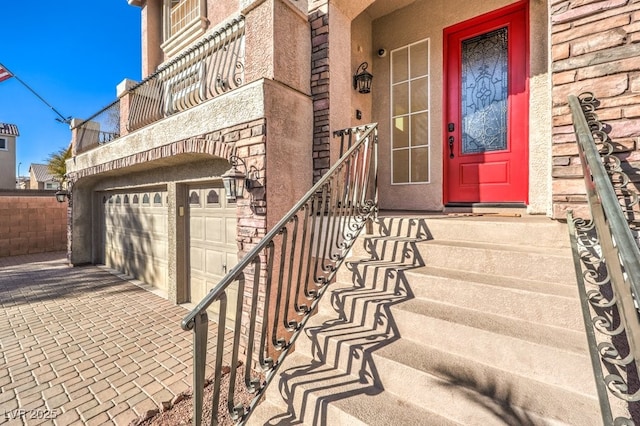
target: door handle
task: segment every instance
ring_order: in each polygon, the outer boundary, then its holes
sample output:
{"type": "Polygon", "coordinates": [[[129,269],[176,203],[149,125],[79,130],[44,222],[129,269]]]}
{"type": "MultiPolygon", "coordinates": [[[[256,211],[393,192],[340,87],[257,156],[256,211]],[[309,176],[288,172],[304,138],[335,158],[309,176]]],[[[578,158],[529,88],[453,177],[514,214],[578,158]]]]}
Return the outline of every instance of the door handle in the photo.
{"type": "Polygon", "coordinates": [[[453,147],[454,143],[454,136],[449,136],[448,139],[448,144],[450,152],[449,158],[452,159],[454,158],[454,151],[453,147]]]}
{"type": "Polygon", "coordinates": [[[223,272],[226,276],[227,272],[227,266],[228,265],[224,264],[223,263],[222,267],[223,272]]]}

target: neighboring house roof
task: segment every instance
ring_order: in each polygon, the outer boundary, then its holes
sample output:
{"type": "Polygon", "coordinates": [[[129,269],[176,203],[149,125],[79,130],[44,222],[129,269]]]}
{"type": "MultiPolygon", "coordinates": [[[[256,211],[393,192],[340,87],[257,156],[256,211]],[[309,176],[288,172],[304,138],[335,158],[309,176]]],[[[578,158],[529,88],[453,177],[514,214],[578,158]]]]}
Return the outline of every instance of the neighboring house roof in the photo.
{"type": "Polygon", "coordinates": [[[17,136],[19,136],[19,133],[17,125],[13,124],[4,123],[0,123],[0,135],[17,136]]]}
{"type": "Polygon", "coordinates": [[[50,172],[47,165],[41,164],[36,164],[32,163],[30,167],[30,172],[32,172],[37,182],[46,182],[51,181],[56,179],[50,172]]]}

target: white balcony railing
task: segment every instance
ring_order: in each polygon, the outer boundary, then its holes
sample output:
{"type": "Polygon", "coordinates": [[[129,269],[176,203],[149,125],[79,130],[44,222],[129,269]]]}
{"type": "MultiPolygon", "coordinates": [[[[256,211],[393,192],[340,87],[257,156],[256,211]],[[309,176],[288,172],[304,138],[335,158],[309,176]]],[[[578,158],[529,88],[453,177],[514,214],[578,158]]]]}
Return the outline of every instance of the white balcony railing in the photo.
{"type": "Polygon", "coordinates": [[[131,89],[127,95],[103,109],[76,127],[78,139],[75,144],[84,150],[101,143],[109,142],[125,134],[158,121],[166,117],[193,107],[244,84],[245,21],[242,15],[198,42],[131,89]],[[108,136],[97,137],[103,133],[108,136]],[[82,141],[89,137],[93,140],[82,141]]]}

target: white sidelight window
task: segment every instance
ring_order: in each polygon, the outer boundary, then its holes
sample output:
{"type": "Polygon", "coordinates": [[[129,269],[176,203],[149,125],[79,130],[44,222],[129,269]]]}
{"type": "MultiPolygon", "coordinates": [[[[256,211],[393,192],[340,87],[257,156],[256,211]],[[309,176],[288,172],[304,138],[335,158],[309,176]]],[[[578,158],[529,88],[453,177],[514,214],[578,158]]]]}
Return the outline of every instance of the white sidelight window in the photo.
{"type": "Polygon", "coordinates": [[[429,63],[430,46],[429,38],[397,49],[391,52],[391,138],[391,184],[429,183],[430,179],[430,86],[429,63]]]}

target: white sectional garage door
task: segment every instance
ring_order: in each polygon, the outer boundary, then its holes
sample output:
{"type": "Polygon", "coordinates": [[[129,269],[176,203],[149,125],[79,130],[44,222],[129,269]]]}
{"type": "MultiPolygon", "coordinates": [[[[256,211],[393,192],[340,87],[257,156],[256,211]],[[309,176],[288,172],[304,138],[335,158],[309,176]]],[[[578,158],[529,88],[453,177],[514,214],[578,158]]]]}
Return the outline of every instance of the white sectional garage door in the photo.
{"type": "MultiPolygon", "coordinates": [[[[236,231],[237,227],[236,204],[226,200],[224,190],[221,182],[202,186],[193,186],[188,189],[189,215],[190,290],[192,303],[198,303],[237,263],[237,252],[236,231]]],[[[228,312],[234,312],[237,298],[237,285],[233,285],[228,294],[228,304],[231,308],[228,312]]],[[[212,314],[216,312],[214,307],[212,314]]]]}
{"type": "Polygon", "coordinates": [[[109,267],[125,273],[162,290],[167,291],[168,251],[168,239],[167,235],[168,223],[167,194],[166,190],[132,190],[125,192],[110,192],[105,194],[102,199],[104,208],[103,221],[103,245],[104,263],[109,267]]]}

